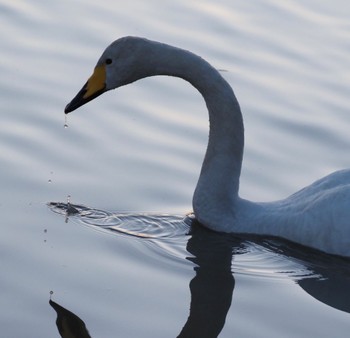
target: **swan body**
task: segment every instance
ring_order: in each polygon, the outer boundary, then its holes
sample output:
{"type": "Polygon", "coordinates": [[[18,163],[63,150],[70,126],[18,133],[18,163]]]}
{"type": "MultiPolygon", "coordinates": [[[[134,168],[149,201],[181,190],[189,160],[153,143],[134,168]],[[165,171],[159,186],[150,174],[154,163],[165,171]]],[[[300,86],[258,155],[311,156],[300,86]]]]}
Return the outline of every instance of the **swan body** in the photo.
{"type": "Polygon", "coordinates": [[[114,89],[146,77],[164,75],[179,77],[191,83],[202,95],[208,108],[210,125],[208,145],[193,199],[193,208],[196,218],[205,226],[213,230],[230,233],[246,233],[281,237],[328,253],[350,257],[350,170],[339,171],[323,178],[283,200],[264,203],[256,203],[240,198],[238,194],[244,144],[244,127],[240,107],[231,87],[210,64],[198,56],[188,51],[157,42],[137,37],[123,37],[108,46],[98,61],[91,77],[72,101],[66,106],[65,113],[69,113],[108,90],[114,89]]]}

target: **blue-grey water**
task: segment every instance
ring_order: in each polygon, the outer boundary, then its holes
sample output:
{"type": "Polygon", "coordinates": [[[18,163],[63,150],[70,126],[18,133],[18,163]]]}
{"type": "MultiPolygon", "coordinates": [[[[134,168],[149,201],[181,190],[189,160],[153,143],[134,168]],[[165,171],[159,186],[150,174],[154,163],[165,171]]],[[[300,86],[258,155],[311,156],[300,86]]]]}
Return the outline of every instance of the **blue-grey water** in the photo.
{"type": "Polygon", "coordinates": [[[350,2],[343,0],[331,1],[197,1],[66,1],[0,1],[1,96],[0,151],[1,270],[0,335],[5,338],[32,337],[59,337],[55,308],[66,320],[83,320],[91,337],[215,337],[266,337],[347,337],[350,327],[350,263],[277,240],[233,237],[208,232],[186,218],[207,142],[208,122],[204,101],[191,86],[182,80],[163,77],[147,79],[105,94],[64,119],[63,109],[85,82],[104,48],[112,41],[124,35],[137,35],[179,46],[199,54],[220,70],[235,91],[244,114],[246,142],[241,184],[241,197],[261,201],[282,198],[332,171],[349,167],[350,130],[350,2]],[[75,207],[66,212],[67,197],[75,207]]]}

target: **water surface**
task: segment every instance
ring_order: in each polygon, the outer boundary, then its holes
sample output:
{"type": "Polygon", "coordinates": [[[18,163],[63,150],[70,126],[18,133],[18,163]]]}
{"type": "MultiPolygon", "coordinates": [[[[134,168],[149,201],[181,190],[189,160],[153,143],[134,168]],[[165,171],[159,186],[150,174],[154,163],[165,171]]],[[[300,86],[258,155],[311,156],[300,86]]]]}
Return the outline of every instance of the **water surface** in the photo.
{"type": "Polygon", "coordinates": [[[321,4],[317,1],[176,1],[131,1],[122,4],[114,1],[30,1],[0,2],[2,29],[0,40],[2,55],[0,87],[1,91],[0,160],[2,231],[0,246],[2,261],[0,322],[3,337],[59,337],[55,310],[66,309],[83,320],[91,337],[174,337],[178,336],[205,337],[203,331],[214,336],[221,330],[220,337],[347,337],[350,327],[348,287],[350,275],[348,262],[274,239],[237,237],[211,233],[190,222],[185,215],[191,211],[191,200],[207,141],[208,121],[203,100],[193,88],[182,80],[163,77],[147,79],[106,94],[69,115],[65,129],[63,109],[85,82],[104,48],[112,41],[124,35],[143,36],[188,49],[202,56],[217,68],[234,88],[244,114],[246,142],[241,184],[241,197],[262,201],[282,198],[332,171],[349,167],[349,49],[349,3],[341,0],[321,4]],[[83,209],[69,214],[47,206],[51,202],[66,203],[68,194],[73,205],[82,205],[83,209]]]}

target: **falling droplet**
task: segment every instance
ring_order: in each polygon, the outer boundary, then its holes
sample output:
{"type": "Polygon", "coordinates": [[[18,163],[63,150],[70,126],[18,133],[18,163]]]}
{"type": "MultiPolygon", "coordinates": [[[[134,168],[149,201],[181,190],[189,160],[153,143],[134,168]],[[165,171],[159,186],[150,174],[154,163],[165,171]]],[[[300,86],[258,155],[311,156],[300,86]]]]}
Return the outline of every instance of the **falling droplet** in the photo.
{"type": "Polygon", "coordinates": [[[52,180],[50,179],[49,178],[48,183],[52,183],[52,180]]]}
{"type": "Polygon", "coordinates": [[[64,127],[65,129],[68,128],[67,115],[66,113],[65,116],[65,120],[64,127]]]}

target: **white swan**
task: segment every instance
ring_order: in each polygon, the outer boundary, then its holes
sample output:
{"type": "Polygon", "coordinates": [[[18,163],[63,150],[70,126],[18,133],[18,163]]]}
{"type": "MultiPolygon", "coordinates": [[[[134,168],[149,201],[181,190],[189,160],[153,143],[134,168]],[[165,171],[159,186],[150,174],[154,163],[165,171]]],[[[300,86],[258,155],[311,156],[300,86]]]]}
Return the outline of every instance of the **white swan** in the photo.
{"type": "Polygon", "coordinates": [[[281,237],[328,253],[350,257],[350,170],[338,171],[318,181],[283,200],[266,203],[256,203],[240,198],[238,193],[244,142],[244,129],[240,107],[230,86],[212,66],[200,57],[188,51],[138,37],[124,37],[114,42],[104,51],[87,83],[65,109],[66,114],[72,111],[106,91],[125,85],[146,77],[158,75],[176,76],[188,81],[202,94],[208,108],[210,124],[209,141],[199,179],[193,197],[193,208],[196,218],[205,226],[217,231],[235,233],[249,233],[281,237]]]}

